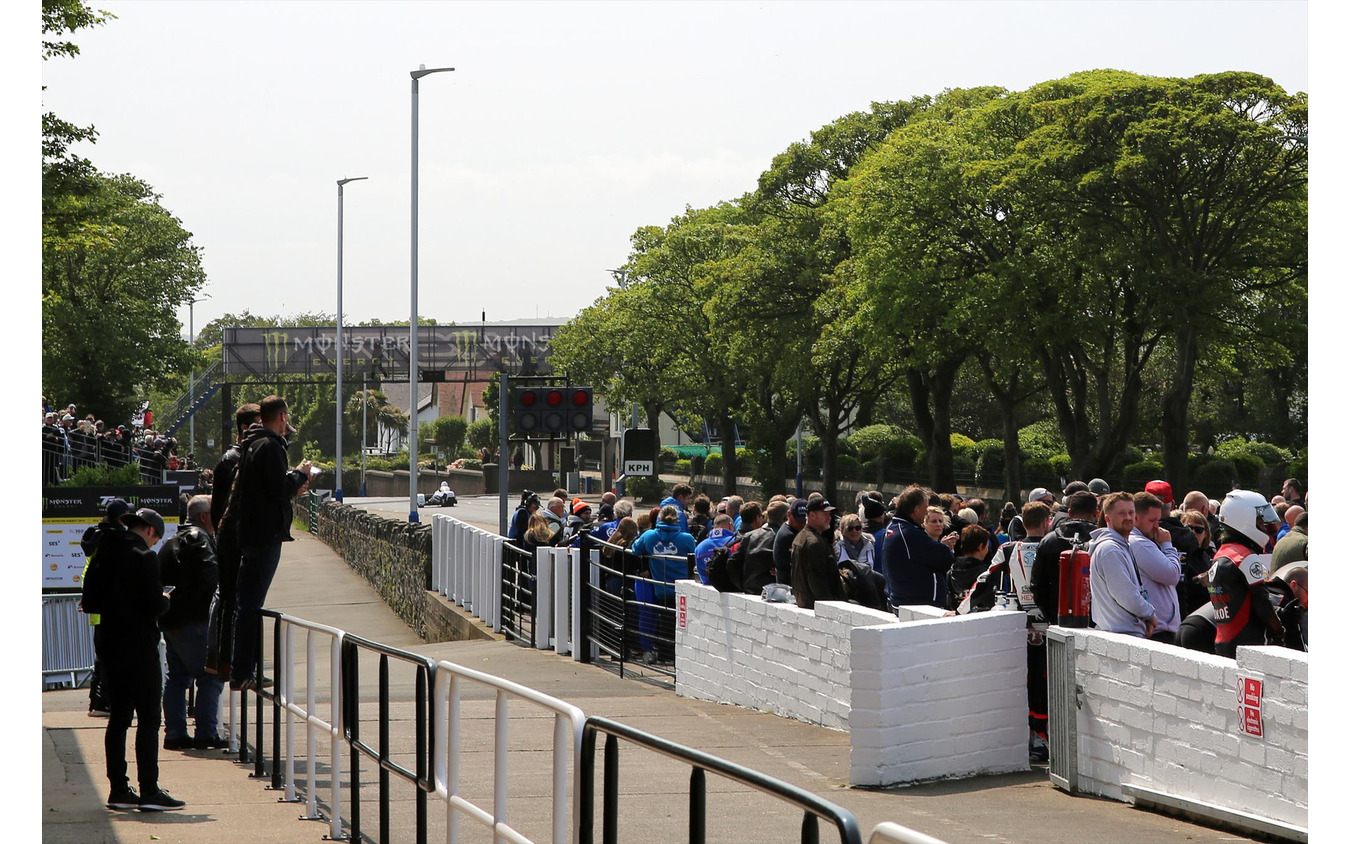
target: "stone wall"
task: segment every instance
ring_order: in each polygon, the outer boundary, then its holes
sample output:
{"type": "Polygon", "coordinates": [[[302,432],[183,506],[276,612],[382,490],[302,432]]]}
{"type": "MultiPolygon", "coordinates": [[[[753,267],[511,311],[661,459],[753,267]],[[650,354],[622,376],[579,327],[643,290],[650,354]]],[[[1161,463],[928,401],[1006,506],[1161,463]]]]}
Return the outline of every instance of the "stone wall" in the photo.
{"type": "MultiPolygon", "coordinates": [[[[431,582],[432,533],[430,525],[409,523],[380,517],[344,504],[328,501],[319,508],[317,515],[317,535],[374,587],[386,604],[420,636],[427,638],[427,595],[431,582]]],[[[296,507],[302,523],[309,518],[305,508],[296,507]]]]}

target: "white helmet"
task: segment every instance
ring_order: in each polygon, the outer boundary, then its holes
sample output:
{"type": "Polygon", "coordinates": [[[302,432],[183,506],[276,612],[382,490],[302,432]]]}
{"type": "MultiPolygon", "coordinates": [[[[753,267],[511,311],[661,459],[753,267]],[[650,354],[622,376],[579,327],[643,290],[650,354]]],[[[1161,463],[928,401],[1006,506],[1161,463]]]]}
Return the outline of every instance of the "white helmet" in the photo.
{"type": "Polygon", "coordinates": [[[1229,528],[1247,537],[1260,548],[1264,548],[1268,540],[1279,529],[1280,521],[1272,505],[1259,493],[1240,489],[1229,492],[1223,502],[1219,512],[1219,521],[1229,528]]]}

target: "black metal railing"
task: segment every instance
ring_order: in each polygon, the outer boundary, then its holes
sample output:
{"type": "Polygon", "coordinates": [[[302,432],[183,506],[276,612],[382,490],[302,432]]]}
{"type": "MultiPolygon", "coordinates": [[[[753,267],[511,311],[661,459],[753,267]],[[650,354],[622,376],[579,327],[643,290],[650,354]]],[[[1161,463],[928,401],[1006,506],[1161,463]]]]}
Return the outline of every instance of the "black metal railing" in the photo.
{"type": "Polygon", "coordinates": [[[502,632],[514,641],[534,647],[536,642],[537,581],[535,575],[536,555],[506,541],[502,547],[502,569],[500,621],[502,632]]]}
{"type": "Polygon", "coordinates": [[[270,681],[265,679],[264,667],[263,628],[266,619],[272,619],[273,664],[281,650],[281,624],[282,614],[274,610],[260,609],[257,621],[257,656],[250,673],[255,682],[252,690],[245,690],[241,695],[239,747],[239,762],[246,764],[250,761],[248,741],[248,691],[253,691],[256,718],[253,760],[255,770],[249,775],[260,780],[266,777],[264,758],[266,754],[264,749],[265,703],[270,702],[272,711],[272,770],[269,790],[279,790],[283,788],[280,756],[281,748],[281,704],[270,681]]]}
{"type": "Polygon", "coordinates": [[[824,819],[834,826],[843,844],[861,844],[861,832],[851,812],[808,791],[751,769],[604,718],[588,717],[583,728],[581,756],[578,764],[580,812],[580,844],[593,844],[595,837],[595,745],[598,732],[606,735],[604,751],[602,841],[606,844],[618,843],[619,763],[618,738],[689,765],[691,769],[689,799],[689,841],[693,844],[706,842],[706,773],[710,772],[776,798],[803,812],[800,840],[805,844],[819,844],[819,819],[824,819]]]}
{"type": "Polygon", "coordinates": [[[362,841],[360,757],[362,753],[379,767],[379,842],[391,842],[390,817],[390,775],[395,775],[415,787],[415,839],[418,844],[426,844],[428,830],[427,795],[434,790],[429,761],[436,726],[430,717],[432,681],[437,664],[429,658],[347,633],[342,640],[342,658],[343,734],[350,747],[352,797],[350,814],[351,840],[362,841]],[[389,675],[391,658],[412,667],[415,675],[415,726],[414,771],[393,762],[389,728],[390,716],[389,675]],[[372,746],[361,738],[361,705],[359,679],[359,659],[363,651],[379,655],[377,711],[378,735],[376,746],[372,746]]]}
{"type": "Polygon", "coordinates": [[[617,663],[621,678],[628,662],[641,661],[652,671],[675,677],[675,628],[677,616],[673,582],[651,576],[652,562],[684,564],[684,577],[693,578],[696,570],[694,556],[638,555],[629,550],[583,534],[581,549],[583,564],[583,601],[579,611],[584,612],[583,639],[617,663]]]}

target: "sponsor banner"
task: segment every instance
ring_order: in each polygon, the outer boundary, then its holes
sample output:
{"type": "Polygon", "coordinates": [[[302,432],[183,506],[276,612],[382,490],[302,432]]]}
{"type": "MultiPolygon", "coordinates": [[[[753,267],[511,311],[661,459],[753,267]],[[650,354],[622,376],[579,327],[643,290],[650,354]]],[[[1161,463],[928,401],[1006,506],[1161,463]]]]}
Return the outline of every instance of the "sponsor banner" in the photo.
{"type": "Polygon", "coordinates": [[[156,511],[164,518],[166,535],[156,549],[177,532],[179,511],[178,489],[168,484],[126,487],[45,488],[43,496],[42,517],[42,588],[79,589],[86,561],[80,542],[86,530],[103,519],[107,505],[114,497],[126,500],[134,510],[147,507],[156,511]]]}
{"type": "MultiPolygon", "coordinates": [[[[551,371],[547,363],[551,340],[560,323],[555,324],[476,326],[418,326],[418,369],[450,372],[503,371],[514,374],[548,375],[551,371]]],[[[338,355],[336,325],[280,328],[232,327],[223,329],[223,356],[226,375],[251,375],[267,378],[280,374],[335,374],[338,355]]],[[[350,375],[369,374],[387,378],[400,374],[406,378],[409,367],[407,326],[343,327],[342,338],[344,372],[350,375]]]]}

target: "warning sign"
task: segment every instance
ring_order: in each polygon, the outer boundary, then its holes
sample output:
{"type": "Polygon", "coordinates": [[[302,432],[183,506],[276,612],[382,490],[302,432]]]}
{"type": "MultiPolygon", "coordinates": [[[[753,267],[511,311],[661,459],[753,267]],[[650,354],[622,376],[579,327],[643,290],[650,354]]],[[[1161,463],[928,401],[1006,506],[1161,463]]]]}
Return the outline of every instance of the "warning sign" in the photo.
{"type": "Polygon", "coordinates": [[[677,621],[679,629],[686,629],[687,617],[687,596],[681,594],[678,598],[678,604],[677,621]]]}
{"type": "Polygon", "coordinates": [[[1263,729],[1261,709],[1261,703],[1263,688],[1263,683],[1260,679],[1239,677],[1237,688],[1239,729],[1244,733],[1256,737],[1263,737],[1263,729]]]}

